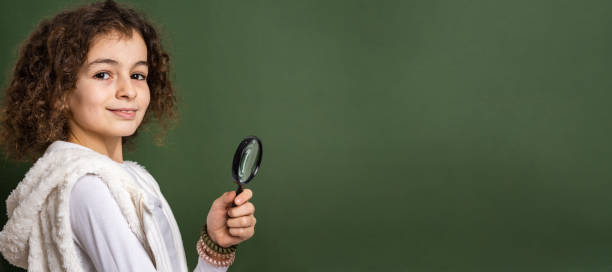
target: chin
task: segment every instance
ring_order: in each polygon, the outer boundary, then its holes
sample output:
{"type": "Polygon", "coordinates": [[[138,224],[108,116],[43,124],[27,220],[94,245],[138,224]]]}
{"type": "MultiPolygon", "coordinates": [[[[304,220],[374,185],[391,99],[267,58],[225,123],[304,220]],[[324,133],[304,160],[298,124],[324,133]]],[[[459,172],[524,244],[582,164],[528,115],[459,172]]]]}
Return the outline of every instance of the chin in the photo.
{"type": "Polygon", "coordinates": [[[125,134],[123,137],[126,137],[134,135],[136,132],[136,130],[132,130],[134,131],[130,131],[130,132],[125,134]]]}
{"type": "Polygon", "coordinates": [[[128,129],[124,129],[116,131],[112,134],[119,136],[124,137],[132,136],[137,130],[137,128],[130,128],[128,129]]]}
{"type": "Polygon", "coordinates": [[[131,136],[135,133],[140,126],[141,122],[139,121],[137,122],[128,122],[116,124],[113,124],[112,134],[118,136],[124,137],[131,136]]]}

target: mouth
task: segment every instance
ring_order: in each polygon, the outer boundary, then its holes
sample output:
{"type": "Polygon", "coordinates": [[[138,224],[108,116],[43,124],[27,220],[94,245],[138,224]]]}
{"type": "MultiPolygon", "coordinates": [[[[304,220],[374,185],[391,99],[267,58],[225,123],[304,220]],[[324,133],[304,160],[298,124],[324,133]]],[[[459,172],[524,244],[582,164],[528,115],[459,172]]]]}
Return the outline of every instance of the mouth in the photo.
{"type": "Polygon", "coordinates": [[[114,113],[114,114],[122,119],[126,119],[129,120],[134,119],[137,109],[119,108],[121,109],[107,109],[110,111],[114,113]]]}

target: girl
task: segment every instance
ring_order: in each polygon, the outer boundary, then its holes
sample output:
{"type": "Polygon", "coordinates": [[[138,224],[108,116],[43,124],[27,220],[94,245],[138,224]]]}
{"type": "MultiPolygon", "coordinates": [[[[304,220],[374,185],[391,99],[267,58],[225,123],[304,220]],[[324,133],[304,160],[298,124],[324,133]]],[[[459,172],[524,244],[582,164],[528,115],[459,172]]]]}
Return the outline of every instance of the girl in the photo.
{"type": "MultiPolygon", "coordinates": [[[[13,75],[7,90],[1,120],[1,142],[8,156],[17,160],[38,159],[7,200],[8,221],[0,234],[0,251],[11,264],[34,271],[186,271],[187,267],[180,233],[173,215],[155,180],[145,169],[136,163],[123,160],[123,149],[131,144],[141,125],[152,119],[159,120],[164,131],[176,116],[174,90],[169,78],[169,58],[162,48],[157,31],[139,14],[110,0],[62,12],[51,19],[42,21],[21,47],[13,75]]],[[[254,206],[249,201],[253,193],[247,189],[237,197],[234,192],[227,192],[213,202],[196,248],[200,257],[195,271],[225,271],[234,260],[236,245],[253,236],[255,223],[254,206]]]]}

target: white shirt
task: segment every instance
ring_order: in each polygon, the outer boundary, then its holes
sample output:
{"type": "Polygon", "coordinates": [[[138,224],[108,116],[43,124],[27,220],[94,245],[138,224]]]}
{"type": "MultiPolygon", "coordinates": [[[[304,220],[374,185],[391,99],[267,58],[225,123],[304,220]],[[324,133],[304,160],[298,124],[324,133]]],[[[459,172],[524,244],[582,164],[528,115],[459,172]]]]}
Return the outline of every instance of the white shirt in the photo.
{"type": "MultiPolygon", "coordinates": [[[[70,217],[74,243],[84,271],[156,271],[152,261],[144,247],[130,229],[117,203],[108,188],[100,178],[94,175],[85,175],[76,182],[71,193],[70,202],[70,217]]],[[[133,176],[138,184],[148,196],[154,207],[154,218],[172,261],[177,254],[168,221],[168,217],[161,208],[161,202],[143,184],[143,178],[127,164],[120,165],[133,176]]],[[[194,271],[202,272],[207,271],[226,271],[228,268],[218,268],[207,263],[202,258],[198,258],[198,263],[194,271]]],[[[172,262],[173,267],[177,267],[178,263],[172,262]]],[[[195,250],[195,242],[194,242],[191,250],[195,250]]]]}

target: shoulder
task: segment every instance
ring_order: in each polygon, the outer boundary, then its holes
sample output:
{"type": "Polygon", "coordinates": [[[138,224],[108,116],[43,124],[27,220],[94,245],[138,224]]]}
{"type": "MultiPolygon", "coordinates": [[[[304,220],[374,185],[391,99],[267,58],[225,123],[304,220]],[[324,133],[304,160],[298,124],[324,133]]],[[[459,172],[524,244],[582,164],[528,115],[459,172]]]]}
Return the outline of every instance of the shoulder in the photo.
{"type": "Polygon", "coordinates": [[[115,201],[108,187],[98,175],[87,174],[78,179],[74,185],[70,194],[70,204],[71,210],[85,210],[89,211],[96,210],[104,210],[110,208],[115,201]]]}
{"type": "Polygon", "coordinates": [[[103,191],[108,191],[108,188],[101,178],[99,176],[91,174],[87,174],[78,179],[73,187],[71,194],[72,196],[77,195],[89,194],[93,194],[97,195],[97,192],[103,191]]]}
{"type": "Polygon", "coordinates": [[[124,166],[125,166],[139,173],[139,174],[143,174],[149,176],[150,176],[150,174],[146,169],[145,167],[138,163],[133,161],[127,161],[127,160],[123,162],[124,166]]]}
{"type": "Polygon", "coordinates": [[[152,186],[158,190],[161,190],[160,189],[159,185],[155,179],[145,168],[145,167],[133,161],[124,161],[124,165],[134,171],[140,176],[141,176],[148,186],[152,186]]]}

